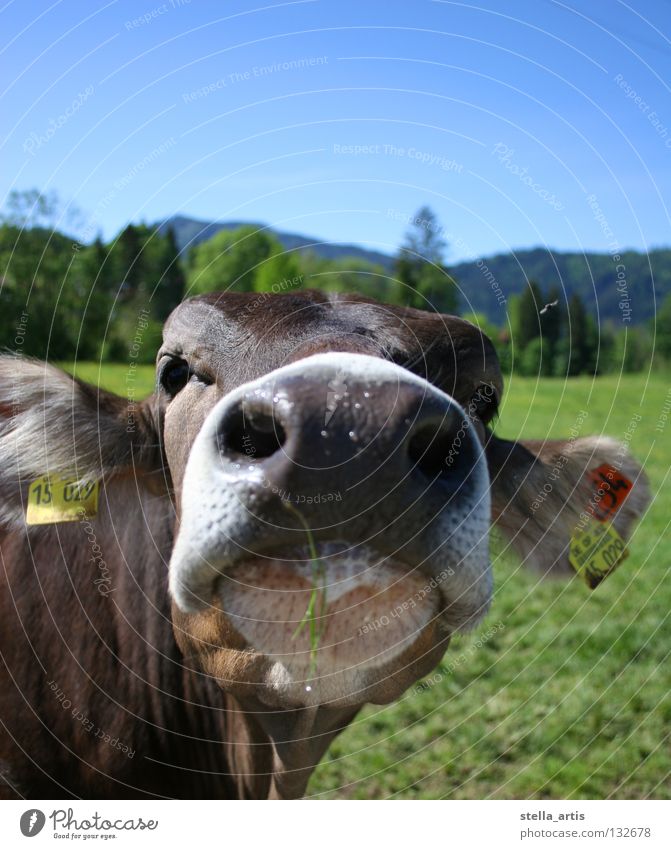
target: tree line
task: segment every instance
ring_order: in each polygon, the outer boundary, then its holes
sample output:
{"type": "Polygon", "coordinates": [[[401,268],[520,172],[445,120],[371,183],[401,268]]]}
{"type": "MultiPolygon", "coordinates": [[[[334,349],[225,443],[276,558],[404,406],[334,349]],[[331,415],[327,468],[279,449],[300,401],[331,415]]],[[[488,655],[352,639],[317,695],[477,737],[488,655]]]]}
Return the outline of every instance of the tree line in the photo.
{"type": "MultiPolygon", "coordinates": [[[[508,325],[496,328],[482,313],[469,313],[463,316],[476,324],[490,336],[497,350],[504,374],[513,371],[524,376],[551,376],[558,377],[642,371],[652,364],[664,368],[671,359],[671,333],[658,332],[655,344],[654,321],[648,326],[615,326],[611,321],[598,324],[578,294],[563,296],[558,286],[552,285],[543,291],[537,281],[529,281],[522,293],[508,299],[508,325]]],[[[667,298],[657,315],[657,326],[664,320],[667,327],[671,328],[671,298],[667,298]]]]}
{"type": "MultiPolygon", "coordinates": [[[[33,191],[11,193],[0,221],[0,344],[5,349],[52,360],[95,359],[124,362],[131,356],[137,362],[152,362],[160,343],[162,323],[184,297],[225,289],[244,292],[285,292],[310,286],[328,291],[361,292],[393,304],[451,313],[458,312],[461,301],[458,284],[451,275],[446,259],[449,246],[434,211],[424,206],[409,221],[408,230],[394,260],[393,271],[361,258],[329,259],[310,251],[286,251],[273,233],[251,225],[221,232],[181,254],[172,230],[161,231],[145,224],[129,224],[109,243],[99,236],[86,245],[65,234],[72,226],[56,197],[33,191]]],[[[464,314],[490,336],[498,351],[504,372],[560,376],[642,370],[652,360],[652,328],[599,326],[577,293],[567,297],[556,284],[545,288],[530,280],[521,294],[508,299],[505,326],[496,327],[479,313],[464,314]]],[[[658,313],[656,354],[671,359],[671,296],[658,313]]]]}

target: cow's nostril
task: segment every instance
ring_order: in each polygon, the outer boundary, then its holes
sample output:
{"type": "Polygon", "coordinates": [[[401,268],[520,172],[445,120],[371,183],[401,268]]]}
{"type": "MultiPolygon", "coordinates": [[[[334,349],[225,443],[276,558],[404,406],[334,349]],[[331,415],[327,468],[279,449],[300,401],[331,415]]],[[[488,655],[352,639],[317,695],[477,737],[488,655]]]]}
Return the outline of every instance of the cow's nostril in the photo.
{"type": "Polygon", "coordinates": [[[463,456],[467,451],[467,439],[464,433],[455,430],[451,422],[443,420],[429,422],[421,426],[413,435],[408,444],[408,452],[417,469],[430,479],[434,479],[440,476],[452,479],[457,471],[463,466],[463,456]]]}
{"type": "Polygon", "coordinates": [[[251,461],[263,459],[272,456],[284,445],[286,438],[284,429],[278,419],[273,416],[272,412],[262,408],[257,409],[239,406],[229,412],[220,425],[218,434],[219,448],[225,455],[241,455],[251,461]]]}

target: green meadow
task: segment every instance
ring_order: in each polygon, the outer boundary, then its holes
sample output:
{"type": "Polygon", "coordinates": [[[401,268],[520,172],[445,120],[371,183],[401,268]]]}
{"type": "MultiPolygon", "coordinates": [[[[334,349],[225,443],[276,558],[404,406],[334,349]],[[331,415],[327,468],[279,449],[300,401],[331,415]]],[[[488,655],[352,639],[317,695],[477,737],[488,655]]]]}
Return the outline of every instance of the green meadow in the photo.
{"type": "Polygon", "coordinates": [[[78,362],[73,365],[64,365],[66,369],[82,380],[95,384],[125,397],[133,396],[137,400],[147,396],[153,392],[155,381],[155,369],[153,365],[134,365],[119,363],[78,362]]]}
{"type": "MultiPolygon", "coordinates": [[[[603,433],[621,439],[630,432],[632,452],[645,464],[654,497],[629,546],[630,557],[594,592],[577,579],[567,582],[543,581],[513,561],[497,555],[497,540],[493,540],[496,593],[490,614],[475,632],[455,638],[439,669],[391,706],[367,706],[332,746],[310,782],[307,795],[318,798],[671,798],[671,711],[669,651],[671,647],[670,531],[671,491],[668,479],[671,466],[671,415],[671,379],[659,374],[560,379],[511,377],[496,429],[503,437],[566,438],[582,411],[588,412],[580,434],[603,433]]],[[[126,395],[128,366],[78,364],[77,375],[126,395]]],[[[136,398],[151,391],[154,379],[152,367],[138,367],[132,378],[136,398]]]]}

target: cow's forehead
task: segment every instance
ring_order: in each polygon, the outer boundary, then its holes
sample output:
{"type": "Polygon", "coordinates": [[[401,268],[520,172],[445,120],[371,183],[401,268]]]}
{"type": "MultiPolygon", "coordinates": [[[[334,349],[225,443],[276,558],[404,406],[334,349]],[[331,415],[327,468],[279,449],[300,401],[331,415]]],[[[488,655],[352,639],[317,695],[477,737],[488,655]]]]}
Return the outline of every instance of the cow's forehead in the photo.
{"type": "Polygon", "coordinates": [[[207,367],[231,386],[268,372],[298,358],[327,351],[350,351],[384,357],[407,367],[456,395],[465,395],[485,382],[502,392],[502,381],[497,357],[491,341],[473,325],[457,317],[385,304],[354,294],[326,294],[312,289],[290,294],[251,293],[212,293],[187,300],[172,313],[164,327],[164,342],[160,354],[178,355],[207,367]]]}

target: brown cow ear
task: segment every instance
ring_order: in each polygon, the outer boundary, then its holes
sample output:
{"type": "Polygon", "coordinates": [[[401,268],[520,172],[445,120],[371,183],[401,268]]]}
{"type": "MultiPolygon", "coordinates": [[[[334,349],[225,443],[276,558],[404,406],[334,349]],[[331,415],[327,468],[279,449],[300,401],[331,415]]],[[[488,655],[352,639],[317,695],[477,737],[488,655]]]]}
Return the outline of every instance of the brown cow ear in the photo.
{"type": "Polygon", "coordinates": [[[45,475],[60,476],[76,481],[102,480],[121,472],[147,478],[155,488],[162,479],[159,438],[149,402],[136,403],[73,378],[61,370],[43,362],[8,355],[0,357],[0,522],[23,522],[28,487],[31,482],[45,475]]]}
{"type": "Polygon", "coordinates": [[[576,571],[569,558],[570,549],[585,528],[612,526],[625,543],[630,538],[636,522],[643,514],[651,499],[647,478],[640,465],[630,455],[625,445],[607,437],[589,437],[565,441],[529,442],[510,442],[488,434],[485,448],[491,479],[492,519],[525,564],[545,574],[573,575],[576,571]]]}

